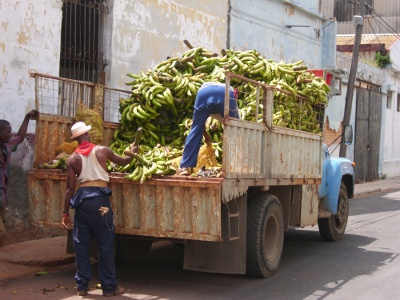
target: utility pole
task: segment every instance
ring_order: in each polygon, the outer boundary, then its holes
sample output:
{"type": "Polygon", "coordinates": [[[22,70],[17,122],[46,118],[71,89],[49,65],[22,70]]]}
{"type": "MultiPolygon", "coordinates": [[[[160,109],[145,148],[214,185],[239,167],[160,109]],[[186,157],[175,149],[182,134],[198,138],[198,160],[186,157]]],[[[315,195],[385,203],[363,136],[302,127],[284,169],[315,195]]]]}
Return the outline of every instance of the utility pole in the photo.
{"type": "MultiPolygon", "coordinates": [[[[348,81],[345,106],[344,116],[342,124],[342,130],[344,130],[344,127],[349,124],[350,120],[353,98],[356,75],[358,65],[359,49],[361,41],[363,25],[363,19],[365,14],[366,0],[359,0],[359,16],[354,16],[354,24],[356,28],[354,46],[350,71],[348,81]]],[[[346,148],[345,142],[343,137],[341,140],[339,155],[341,157],[346,157],[346,148]]]]}

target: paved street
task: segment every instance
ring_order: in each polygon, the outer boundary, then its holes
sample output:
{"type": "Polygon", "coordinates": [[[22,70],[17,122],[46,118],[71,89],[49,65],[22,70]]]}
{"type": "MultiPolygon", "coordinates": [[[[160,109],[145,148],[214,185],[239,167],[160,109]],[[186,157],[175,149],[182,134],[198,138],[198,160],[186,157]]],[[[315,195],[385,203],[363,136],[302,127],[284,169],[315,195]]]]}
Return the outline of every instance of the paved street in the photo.
{"type": "MultiPolygon", "coordinates": [[[[320,237],[317,227],[291,230],[286,234],[281,264],[277,274],[268,279],[255,279],[244,276],[235,276],[192,272],[182,270],[183,252],[182,248],[167,242],[155,243],[149,257],[139,264],[125,265],[117,265],[119,284],[127,289],[127,293],[113,299],[310,299],[397,299],[400,286],[400,245],[398,230],[400,219],[400,188],[390,191],[369,194],[350,200],[350,216],[346,235],[341,242],[325,242],[320,237]]],[[[74,294],[74,267],[73,263],[64,266],[60,269],[49,269],[49,275],[35,276],[33,272],[20,279],[3,282],[0,288],[0,299],[82,299],[74,294]]],[[[102,298],[100,290],[94,288],[86,298],[91,299],[102,298]]],[[[98,283],[97,267],[94,263],[92,286],[98,283]]]]}

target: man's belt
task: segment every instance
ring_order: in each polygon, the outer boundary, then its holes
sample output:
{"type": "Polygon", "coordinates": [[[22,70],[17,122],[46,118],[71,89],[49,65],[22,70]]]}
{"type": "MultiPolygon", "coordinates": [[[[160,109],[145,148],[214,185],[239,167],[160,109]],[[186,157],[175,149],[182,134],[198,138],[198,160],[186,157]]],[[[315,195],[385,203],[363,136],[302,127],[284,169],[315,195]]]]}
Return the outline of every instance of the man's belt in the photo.
{"type": "Polygon", "coordinates": [[[79,187],[106,187],[108,186],[108,182],[101,180],[96,180],[92,181],[88,181],[79,183],[79,187]]]}

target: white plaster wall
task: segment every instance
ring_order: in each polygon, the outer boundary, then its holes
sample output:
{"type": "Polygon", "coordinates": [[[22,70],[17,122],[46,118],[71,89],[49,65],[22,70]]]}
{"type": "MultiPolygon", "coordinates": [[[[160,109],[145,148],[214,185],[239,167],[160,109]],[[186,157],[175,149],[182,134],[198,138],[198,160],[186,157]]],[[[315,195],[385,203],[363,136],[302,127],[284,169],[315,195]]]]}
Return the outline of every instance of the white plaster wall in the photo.
{"type": "MultiPolygon", "coordinates": [[[[343,120],[344,112],[344,108],[346,100],[347,87],[347,83],[350,70],[352,57],[338,52],[336,55],[336,62],[337,60],[336,68],[341,72],[342,78],[342,94],[337,96],[332,97],[330,101],[327,109],[326,114],[329,118],[330,129],[337,131],[340,129],[341,123],[343,120]]],[[[358,62],[356,77],[357,79],[370,82],[381,86],[385,86],[385,80],[386,76],[385,70],[373,67],[362,62],[358,62]]],[[[354,92],[353,99],[353,104],[354,104],[356,96],[354,92]]],[[[352,119],[353,126],[355,121],[355,119],[352,119]]]]}
{"type": "MultiPolygon", "coordinates": [[[[30,76],[30,72],[40,72],[58,76],[61,20],[62,16],[61,8],[62,0],[56,0],[0,0],[0,104],[2,108],[0,112],[0,119],[7,119],[12,125],[13,132],[17,131],[26,113],[35,108],[34,97],[34,81],[30,76]]],[[[25,169],[30,167],[32,157],[28,155],[23,157],[21,165],[25,169]]],[[[31,122],[27,132],[34,132],[34,122],[31,122]]]]}
{"type": "Polygon", "coordinates": [[[390,48],[390,60],[391,58],[393,68],[397,70],[400,70],[400,40],[397,40],[390,48]]]}
{"type": "Polygon", "coordinates": [[[232,7],[230,15],[231,19],[230,32],[230,47],[234,49],[246,50],[249,49],[256,49],[266,58],[289,63],[304,59],[306,65],[310,68],[320,68],[322,59],[321,56],[321,39],[316,36],[316,30],[321,29],[321,20],[319,16],[284,3],[289,1],[259,0],[253,0],[244,2],[240,0],[231,0],[232,7]],[[291,25],[310,26],[308,27],[297,27],[287,28],[286,25],[291,25]]]}
{"type": "Polygon", "coordinates": [[[188,49],[183,40],[188,40],[194,47],[201,46],[218,53],[225,47],[227,38],[227,22],[228,0],[215,1],[207,0],[178,0],[174,1],[160,0],[137,0],[135,1],[114,1],[110,4],[112,20],[108,20],[112,29],[109,34],[110,63],[106,68],[106,85],[117,88],[126,88],[125,83],[131,81],[125,74],[130,73],[139,74],[140,70],[152,69],[156,65],[170,57],[180,56],[188,49]]]}
{"type": "MultiPolygon", "coordinates": [[[[386,95],[383,96],[382,113],[382,118],[381,139],[378,172],[380,176],[384,175],[389,177],[400,176],[400,136],[397,129],[400,128],[400,112],[397,111],[397,95],[400,94],[400,72],[394,68],[390,69],[384,69],[376,68],[359,61],[357,71],[357,78],[369,82],[380,85],[383,93],[386,94],[388,87],[393,91],[392,104],[392,108],[386,108],[386,95]]],[[[344,80],[342,95],[333,97],[326,112],[330,122],[331,129],[338,130],[343,117],[346,93],[346,82],[351,64],[351,57],[338,52],[337,57],[337,68],[342,71],[344,80]]],[[[395,54],[392,58],[394,66],[400,63],[400,56],[397,60],[395,54]]],[[[353,127],[355,120],[355,114],[351,120],[353,127]]],[[[354,114],[355,108],[353,100],[352,114],[354,114]]]]}
{"type": "Polygon", "coordinates": [[[386,102],[385,100],[383,109],[384,123],[384,136],[383,140],[384,150],[382,175],[390,177],[400,176],[400,137],[399,133],[400,123],[400,113],[397,109],[397,105],[398,97],[400,97],[400,73],[397,71],[389,70],[386,88],[391,88],[387,91],[392,91],[392,102],[390,107],[386,107],[386,102]]]}

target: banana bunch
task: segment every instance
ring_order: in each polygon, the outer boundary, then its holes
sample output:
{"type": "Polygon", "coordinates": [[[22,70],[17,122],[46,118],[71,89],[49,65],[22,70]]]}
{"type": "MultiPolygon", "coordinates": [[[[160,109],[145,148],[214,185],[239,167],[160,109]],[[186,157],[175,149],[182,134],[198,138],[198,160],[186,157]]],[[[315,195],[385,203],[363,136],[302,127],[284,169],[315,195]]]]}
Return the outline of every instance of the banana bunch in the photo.
{"type": "Polygon", "coordinates": [[[153,175],[173,175],[177,171],[171,165],[173,159],[182,155],[183,150],[159,145],[153,148],[146,145],[140,145],[138,153],[131,153],[129,150],[129,146],[124,149],[123,154],[131,156],[132,160],[127,166],[111,166],[111,172],[117,172],[128,173],[124,178],[142,183],[149,179],[151,179],[153,175]]]}
{"type": "MultiPolygon", "coordinates": [[[[224,82],[226,70],[234,73],[275,87],[273,125],[319,133],[321,124],[319,119],[327,102],[329,87],[324,81],[310,72],[301,60],[293,63],[277,62],[265,58],[256,50],[241,51],[237,50],[221,50],[221,56],[201,47],[195,47],[184,52],[181,57],[171,57],[155,66],[152,70],[142,71],[138,74],[127,74],[131,81],[127,83],[132,92],[129,98],[120,100],[121,127],[115,131],[110,147],[115,152],[121,155],[134,138],[136,130],[142,126],[143,132],[140,143],[142,149],[139,158],[135,157],[130,165],[110,168],[115,171],[126,172],[129,179],[143,181],[154,175],[167,175],[175,172],[169,163],[173,156],[182,153],[182,147],[191,128],[194,102],[200,86],[207,81],[224,82]]],[[[260,100],[262,91],[253,84],[232,78],[231,85],[238,90],[238,106],[241,119],[254,122],[263,122],[263,105],[259,103],[257,112],[256,102],[257,96],[260,100]]],[[[206,125],[206,130],[210,136],[217,159],[222,163],[223,149],[222,141],[223,125],[218,120],[210,118],[206,125]]]]}
{"type": "Polygon", "coordinates": [[[65,155],[59,155],[54,159],[47,163],[43,163],[43,165],[38,166],[38,168],[49,169],[66,169],[66,163],[69,157],[69,155],[65,155]]]}

